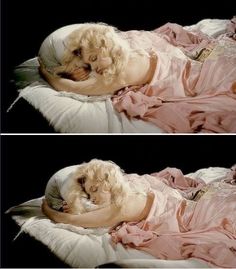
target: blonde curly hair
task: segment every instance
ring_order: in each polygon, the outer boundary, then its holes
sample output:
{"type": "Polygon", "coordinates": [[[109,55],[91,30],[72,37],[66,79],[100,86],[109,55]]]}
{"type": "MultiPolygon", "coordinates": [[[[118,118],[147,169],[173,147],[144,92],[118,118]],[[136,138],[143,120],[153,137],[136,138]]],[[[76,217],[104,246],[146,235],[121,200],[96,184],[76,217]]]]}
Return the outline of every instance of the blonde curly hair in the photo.
{"type": "Polygon", "coordinates": [[[115,204],[117,207],[121,207],[125,199],[131,191],[128,182],[126,182],[124,178],[124,173],[122,169],[117,165],[111,161],[104,161],[96,159],[92,159],[90,162],[82,164],[77,170],[74,175],[74,180],[83,185],[85,181],[89,180],[91,184],[96,185],[102,185],[111,192],[111,202],[115,204]]]}
{"type": "Polygon", "coordinates": [[[111,61],[109,65],[104,71],[102,75],[104,78],[104,82],[107,84],[111,83],[114,79],[119,80],[124,69],[128,62],[128,57],[130,49],[129,43],[125,40],[119,35],[119,31],[115,27],[107,25],[103,23],[85,23],[78,29],[73,31],[67,38],[65,42],[65,52],[62,61],[62,65],[66,66],[70,64],[77,56],[75,52],[82,50],[90,52],[97,50],[102,57],[109,57],[111,61]]]}

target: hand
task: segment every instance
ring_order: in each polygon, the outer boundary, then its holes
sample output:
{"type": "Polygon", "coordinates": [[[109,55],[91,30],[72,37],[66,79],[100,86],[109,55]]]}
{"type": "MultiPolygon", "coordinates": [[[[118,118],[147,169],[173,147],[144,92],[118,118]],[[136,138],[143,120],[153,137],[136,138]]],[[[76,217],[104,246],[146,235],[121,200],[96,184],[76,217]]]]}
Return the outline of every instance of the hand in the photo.
{"type": "Polygon", "coordinates": [[[44,65],[40,65],[38,69],[40,74],[45,78],[48,80],[48,78],[54,77],[55,76],[51,74],[44,65]]]}
{"type": "Polygon", "coordinates": [[[52,77],[56,77],[56,75],[55,75],[51,72],[49,70],[45,65],[41,59],[42,58],[38,57],[39,66],[38,69],[40,74],[47,80],[51,79],[52,77]]]}
{"type": "Polygon", "coordinates": [[[75,81],[83,81],[88,79],[89,77],[89,75],[91,71],[88,69],[81,67],[79,68],[78,68],[71,72],[70,76],[70,80],[71,79],[75,81]]]}
{"type": "Polygon", "coordinates": [[[44,200],[43,198],[42,202],[41,209],[43,213],[44,213],[47,217],[50,211],[51,210],[52,210],[49,206],[45,198],[44,200]]]}
{"type": "Polygon", "coordinates": [[[46,200],[47,199],[43,199],[42,202],[41,209],[44,215],[48,217],[50,219],[57,222],[60,222],[58,221],[57,220],[57,215],[59,214],[63,214],[65,213],[58,212],[58,211],[51,208],[48,204],[46,200]]]}
{"type": "Polygon", "coordinates": [[[41,58],[39,57],[37,57],[38,63],[39,61],[39,66],[45,66],[41,58]]]}
{"type": "Polygon", "coordinates": [[[62,207],[62,211],[65,213],[70,213],[70,208],[65,200],[64,202],[63,200],[62,207]]]}

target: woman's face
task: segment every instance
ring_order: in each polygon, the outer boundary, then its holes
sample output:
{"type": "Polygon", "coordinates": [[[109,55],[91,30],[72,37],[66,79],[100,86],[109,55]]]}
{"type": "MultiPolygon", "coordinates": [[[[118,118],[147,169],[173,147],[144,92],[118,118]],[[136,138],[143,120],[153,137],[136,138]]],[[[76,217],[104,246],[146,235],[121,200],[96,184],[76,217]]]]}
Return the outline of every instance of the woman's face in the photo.
{"type": "Polygon", "coordinates": [[[84,184],[84,188],[89,197],[89,198],[91,201],[93,203],[97,205],[111,204],[111,194],[109,190],[105,188],[105,186],[101,184],[99,185],[95,185],[90,182],[90,180],[86,180],[86,181],[84,184]]]}
{"type": "Polygon", "coordinates": [[[81,52],[82,57],[84,62],[85,63],[90,65],[92,70],[101,75],[103,74],[104,70],[108,68],[112,63],[112,59],[107,55],[102,55],[99,49],[89,50],[85,50],[84,48],[81,52]]]}

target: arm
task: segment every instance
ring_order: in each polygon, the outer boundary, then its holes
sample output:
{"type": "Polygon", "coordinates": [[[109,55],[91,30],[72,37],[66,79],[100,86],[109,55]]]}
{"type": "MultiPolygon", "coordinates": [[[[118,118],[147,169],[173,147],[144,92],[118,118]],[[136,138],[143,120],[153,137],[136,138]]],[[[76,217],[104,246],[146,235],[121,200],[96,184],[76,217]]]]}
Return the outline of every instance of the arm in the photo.
{"type": "Polygon", "coordinates": [[[102,83],[102,79],[97,79],[99,78],[97,77],[101,75],[94,76],[90,76],[87,80],[81,81],[74,81],[70,79],[60,78],[62,77],[56,76],[54,75],[49,72],[41,65],[39,71],[40,69],[40,72],[46,80],[52,87],[58,91],[63,91],[74,92],[79,94],[90,95],[99,95],[113,93],[113,92],[118,89],[112,89],[112,85],[106,85],[102,83]]]}
{"type": "Polygon", "coordinates": [[[116,206],[112,205],[93,211],[78,215],[74,215],[62,212],[57,211],[49,207],[46,201],[47,200],[43,200],[42,209],[43,213],[49,218],[54,221],[67,224],[71,224],[77,226],[88,228],[109,227],[115,226],[119,224],[120,222],[125,221],[122,216],[119,209],[116,206]]]}
{"type": "Polygon", "coordinates": [[[61,71],[63,72],[57,72],[57,76],[58,75],[62,78],[64,78],[69,79],[75,81],[83,81],[88,79],[90,74],[90,71],[89,70],[82,67],[80,67],[71,72],[61,71]]]}

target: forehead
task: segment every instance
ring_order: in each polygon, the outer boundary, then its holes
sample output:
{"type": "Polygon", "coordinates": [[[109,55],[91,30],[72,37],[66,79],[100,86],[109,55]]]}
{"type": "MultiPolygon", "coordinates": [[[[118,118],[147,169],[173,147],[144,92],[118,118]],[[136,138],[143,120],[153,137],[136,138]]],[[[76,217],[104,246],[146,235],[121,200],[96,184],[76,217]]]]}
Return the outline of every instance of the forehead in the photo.
{"type": "Polygon", "coordinates": [[[94,185],[90,180],[86,180],[84,186],[86,191],[87,191],[92,187],[90,186],[94,186],[94,185]]]}
{"type": "Polygon", "coordinates": [[[90,48],[82,47],[81,50],[81,54],[84,56],[92,54],[100,54],[102,50],[100,49],[102,48],[90,48]]]}

